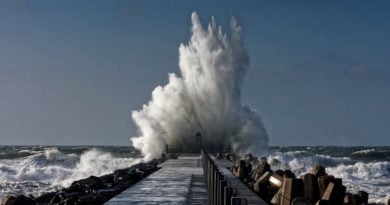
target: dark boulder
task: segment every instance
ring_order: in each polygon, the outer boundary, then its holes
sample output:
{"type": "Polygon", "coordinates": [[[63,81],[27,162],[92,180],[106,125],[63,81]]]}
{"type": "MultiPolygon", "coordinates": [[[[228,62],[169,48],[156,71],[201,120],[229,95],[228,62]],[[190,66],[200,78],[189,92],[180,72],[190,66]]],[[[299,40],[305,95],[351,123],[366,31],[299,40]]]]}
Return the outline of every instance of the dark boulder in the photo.
{"type": "Polygon", "coordinates": [[[47,193],[40,196],[34,199],[34,201],[38,204],[46,204],[50,202],[53,198],[54,196],[55,198],[56,194],[55,192],[49,192],[51,193],[47,193]]]}
{"type": "Polygon", "coordinates": [[[2,201],[1,205],[9,205],[14,204],[15,198],[14,196],[6,196],[2,198],[1,203],[2,201]]]}
{"type": "Polygon", "coordinates": [[[103,181],[99,178],[95,176],[90,176],[88,178],[73,182],[69,188],[68,187],[68,192],[83,192],[90,193],[94,191],[92,190],[99,190],[97,189],[107,188],[103,183],[103,181]]]}
{"type": "Polygon", "coordinates": [[[100,195],[94,194],[90,194],[88,195],[82,196],[78,198],[77,202],[79,203],[77,204],[101,204],[105,202],[106,201],[105,197],[100,195]]]}
{"type": "Polygon", "coordinates": [[[20,195],[16,196],[14,203],[16,205],[35,205],[35,204],[34,200],[23,195],[20,195]]]}
{"type": "Polygon", "coordinates": [[[19,195],[15,197],[13,196],[8,196],[2,199],[2,205],[36,205],[36,204],[33,199],[27,197],[23,195],[19,195]]]}

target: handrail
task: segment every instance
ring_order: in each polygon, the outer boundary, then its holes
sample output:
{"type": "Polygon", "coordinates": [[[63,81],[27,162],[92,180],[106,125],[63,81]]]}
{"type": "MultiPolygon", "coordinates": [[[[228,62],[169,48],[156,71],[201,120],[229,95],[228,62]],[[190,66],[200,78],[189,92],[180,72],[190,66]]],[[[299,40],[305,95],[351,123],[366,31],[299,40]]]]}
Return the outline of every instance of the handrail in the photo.
{"type": "Polygon", "coordinates": [[[202,163],[208,191],[209,199],[208,204],[213,205],[230,205],[241,204],[247,202],[245,198],[241,198],[244,199],[237,204],[238,200],[235,200],[237,195],[237,189],[231,186],[231,184],[220,170],[212,158],[208,154],[202,147],[201,151],[202,163]]]}
{"type": "Polygon", "coordinates": [[[182,145],[178,144],[166,144],[165,151],[167,153],[200,153],[202,149],[210,153],[219,153],[217,152],[227,153],[231,152],[231,145],[215,144],[200,145],[195,145],[191,147],[186,147],[182,145]]]}

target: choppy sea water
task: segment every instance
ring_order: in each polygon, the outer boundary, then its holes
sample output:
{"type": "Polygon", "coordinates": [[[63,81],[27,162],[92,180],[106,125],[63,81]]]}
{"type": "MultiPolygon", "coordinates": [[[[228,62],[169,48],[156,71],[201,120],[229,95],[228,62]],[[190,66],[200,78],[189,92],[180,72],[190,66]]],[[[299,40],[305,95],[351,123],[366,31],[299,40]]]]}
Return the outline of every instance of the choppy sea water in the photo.
{"type": "Polygon", "coordinates": [[[10,194],[32,194],[36,196],[46,192],[53,191],[69,186],[73,181],[91,176],[92,175],[99,176],[110,173],[118,169],[125,168],[141,161],[139,152],[130,147],[110,146],[0,146],[0,197],[10,194]]]}
{"type": "MultiPolygon", "coordinates": [[[[99,176],[110,173],[117,169],[128,167],[141,161],[141,154],[131,147],[106,146],[0,146],[0,197],[9,194],[28,194],[39,195],[45,192],[57,190],[68,186],[75,180],[85,178],[91,175],[99,176]]],[[[369,193],[371,203],[384,203],[390,196],[390,147],[326,147],[272,147],[268,157],[269,161],[276,158],[281,162],[272,169],[290,169],[298,176],[311,170],[312,165],[319,164],[325,167],[327,173],[343,179],[343,183],[348,191],[353,193],[363,189],[369,193]]]]}
{"type": "Polygon", "coordinates": [[[275,158],[282,162],[276,167],[272,169],[290,169],[298,176],[310,171],[313,165],[319,164],[325,167],[327,173],[343,179],[343,183],[347,188],[347,192],[355,193],[362,189],[369,193],[369,203],[385,204],[390,197],[390,147],[347,147],[325,146],[317,146],[315,147],[271,147],[271,153],[268,157],[269,161],[275,158]]]}

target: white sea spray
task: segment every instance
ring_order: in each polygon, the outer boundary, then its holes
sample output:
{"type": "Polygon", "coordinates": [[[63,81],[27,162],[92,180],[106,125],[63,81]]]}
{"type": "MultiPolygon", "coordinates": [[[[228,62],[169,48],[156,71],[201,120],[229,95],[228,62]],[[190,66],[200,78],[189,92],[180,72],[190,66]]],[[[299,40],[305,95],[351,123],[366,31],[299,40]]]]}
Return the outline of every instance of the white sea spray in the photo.
{"type": "Polygon", "coordinates": [[[224,34],[213,18],[207,28],[203,28],[197,14],[193,13],[191,17],[192,21],[192,35],[188,44],[181,44],[179,48],[179,59],[180,75],[170,73],[168,85],[156,87],[152,93],[152,99],[139,111],[133,111],[132,117],[139,130],[139,136],[131,138],[134,147],[142,151],[146,160],[160,157],[164,150],[166,145],[179,145],[186,149],[191,149],[197,142],[194,136],[199,131],[202,135],[202,145],[230,144],[235,152],[241,153],[248,152],[256,154],[264,153],[268,147],[268,138],[266,130],[258,115],[248,107],[242,104],[240,90],[245,71],[249,63],[249,58],[241,40],[241,29],[233,18],[232,20],[230,37],[224,34]]]}
{"type": "Polygon", "coordinates": [[[17,193],[23,194],[32,193],[36,195],[61,188],[68,187],[73,181],[82,179],[92,175],[96,176],[100,176],[111,173],[118,169],[129,167],[142,161],[142,158],[115,157],[110,153],[96,148],[88,149],[79,155],[73,153],[69,154],[65,154],[55,147],[52,147],[36,153],[27,157],[12,159],[4,159],[0,160],[0,196],[8,193],[12,194],[17,193]]]}

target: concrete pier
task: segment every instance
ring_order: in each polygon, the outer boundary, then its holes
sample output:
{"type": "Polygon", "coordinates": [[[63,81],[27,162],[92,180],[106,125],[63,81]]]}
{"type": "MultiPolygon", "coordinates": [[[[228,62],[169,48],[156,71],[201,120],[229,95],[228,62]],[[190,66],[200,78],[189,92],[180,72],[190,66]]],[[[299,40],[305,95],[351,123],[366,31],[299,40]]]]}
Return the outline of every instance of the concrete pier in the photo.
{"type": "Polygon", "coordinates": [[[206,204],[208,197],[200,155],[182,155],[177,159],[170,159],[159,165],[161,169],[150,175],[146,178],[105,203],[108,205],[120,205],[129,204],[133,205],[140,204],[154,204],[158,205],[179,204],[206,204]]]}
{"type": "MultiPolygon", "coordinates": [[[[170,159],[159,165],[161,169],[150,175],[143,180],[113,198],[104,204],[111,205],[120,205],[129,204],[133,205],[140,204],[170,205],[174,204],[181,205],[196,205],[217,204],[225,204],[221,202],[214,203],[212,196],[207,195],[211,192],[207,188],[202,160],[200,155],[186,155],[182,154],[178,159],[170,159]]],[[[226,204],[236,204],[233,199],[242,200],[244,199],[249,205],[254,204],[261,205],[266,203],[230,172],[226,167],[231,167],[232,163],[226,160],[218,160],[212,159],[220,171],[226,178],[230,186],[237,190],[236,194],[232,199],[228,198],[226,204]]]]}

